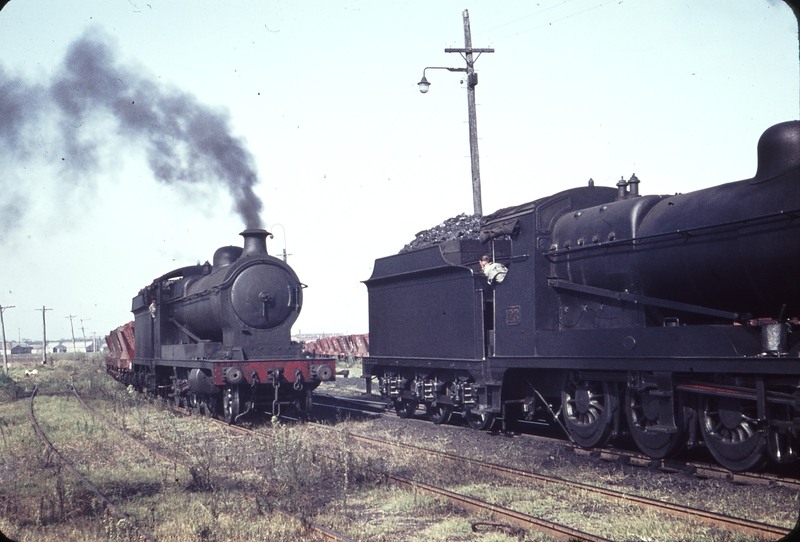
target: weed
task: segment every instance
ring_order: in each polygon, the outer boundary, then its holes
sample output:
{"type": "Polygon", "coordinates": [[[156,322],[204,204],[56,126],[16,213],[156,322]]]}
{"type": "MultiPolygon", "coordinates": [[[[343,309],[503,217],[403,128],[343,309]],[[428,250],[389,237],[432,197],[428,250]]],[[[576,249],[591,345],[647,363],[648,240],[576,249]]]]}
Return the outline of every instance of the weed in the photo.
{"type": "Polygon", "coordinates": [[[0,392],[5,399],[9,401],[13,401],[17,399],[20,391],[16,381],[4,372],[0,371],[0,392]]]}

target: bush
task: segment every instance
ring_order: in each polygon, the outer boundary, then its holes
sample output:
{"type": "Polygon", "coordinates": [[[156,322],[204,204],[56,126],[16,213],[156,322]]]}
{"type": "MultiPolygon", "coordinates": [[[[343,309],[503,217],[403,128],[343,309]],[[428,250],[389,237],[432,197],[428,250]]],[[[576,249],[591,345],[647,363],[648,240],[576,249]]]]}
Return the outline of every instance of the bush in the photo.
{"type": "Polygon", "coordinates": [[[18,398],[19,393],[19,389],[16,381],[0,370],[0,392],[7,400],[12,401],[18,398]]]}

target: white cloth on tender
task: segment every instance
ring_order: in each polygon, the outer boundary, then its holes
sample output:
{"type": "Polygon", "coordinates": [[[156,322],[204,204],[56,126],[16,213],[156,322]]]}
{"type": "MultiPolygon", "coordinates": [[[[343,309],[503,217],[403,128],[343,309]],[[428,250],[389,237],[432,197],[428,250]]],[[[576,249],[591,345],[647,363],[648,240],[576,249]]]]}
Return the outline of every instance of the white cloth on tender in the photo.
{"type": "Polygon", "coordinates": [[[487,277],[488,284],[500,283],[505,279],[508,269],[504,265],[496,262],[492,262],[485,265],[483,272],[487,277]]]}

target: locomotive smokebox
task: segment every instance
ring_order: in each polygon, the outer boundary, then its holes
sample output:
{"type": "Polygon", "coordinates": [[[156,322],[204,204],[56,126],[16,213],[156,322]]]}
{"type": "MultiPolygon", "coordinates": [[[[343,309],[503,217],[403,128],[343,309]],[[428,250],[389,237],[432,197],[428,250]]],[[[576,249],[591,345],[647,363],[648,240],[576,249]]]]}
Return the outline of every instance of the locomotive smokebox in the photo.
{"type": "MultiPolygon", "coordinates": [[[[243,248],[231,246],[222,247],[215,252],[213,266],[206,265],[180,269],[164,276],[172,279],[165,288],[157,281],[134,299],[134,312],[145,330],[151,317],[148,309],[151,299],[157,299],[160,341],[174,350],[174,357],[185,356],[190,359],[207,357],[207,350],[215,348],[209,343],[221,343],[227,348],[237,348],[237,356],[268,356],[272,358],[292,358],[300,355],[300,347],[291,342],[291,326],[298,317],[302,304],[302,285],[292,269],[283,261],[267,254],[266,239],[270,233],[263,229],[247,229],[239,234],[244,238],[243,248]]],[[[147,339],[137,340],[144,345],[147,339]]]]}
{"type": "Polygon", "coordinates": [[[239,234],[244,238],[244,246],[243,257],[254,256],[267,255],[266,238],[271,234],[267,231],[263,229],[247,229],[239,234]]]}

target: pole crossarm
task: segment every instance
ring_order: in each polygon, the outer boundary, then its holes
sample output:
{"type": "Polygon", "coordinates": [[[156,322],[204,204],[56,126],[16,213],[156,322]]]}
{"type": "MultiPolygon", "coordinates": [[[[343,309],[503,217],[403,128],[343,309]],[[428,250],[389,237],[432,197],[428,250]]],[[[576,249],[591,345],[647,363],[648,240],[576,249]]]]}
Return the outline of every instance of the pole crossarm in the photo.
{"type": "Polygon", "coordinates": [[[482,53],[493,53],[496,51],[492,48],[445,48],[444,53],[457,53],[461,54],[462,58],[470,64],[474,64],[478,59],[482,53]],[[470,58],[473,53],[477,53],[477,56],[473,59],[470,58]]]}
{"type": "Polygon", "coordinates": [[[444,52],[449,53],[494,53],[496,49],[490,48],[445,48],[444,52]]]}

